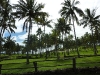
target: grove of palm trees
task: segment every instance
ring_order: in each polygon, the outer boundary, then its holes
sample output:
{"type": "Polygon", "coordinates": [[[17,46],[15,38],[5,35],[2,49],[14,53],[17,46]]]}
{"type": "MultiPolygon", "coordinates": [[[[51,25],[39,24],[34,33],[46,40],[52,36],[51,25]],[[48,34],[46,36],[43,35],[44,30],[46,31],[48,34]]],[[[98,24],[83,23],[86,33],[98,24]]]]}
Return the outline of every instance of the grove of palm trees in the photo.
{"type": "Polygon", "coordinates": [[[53,74],[58,75],[75,75],[73,74],[80,75],[88,75],[92,74],[99,75],[100,65],[100,15],[96,13],[98,9],[96,8],[91,9],[87,8],[84,10],[77,6],[81,3],[77,0],[64,0],[61,4],[61,8],[58,13],[59,13],[60,17],[56,19],[56,22],[52,19],[49,18],[50,14],[42,10],[45,8],[45,4],[41,3],[40,2],[39,4],[37,0],[19,0],[18,3],[12,4],[11,5],[11,0],[0,0],[0,73],[6,75],[25,75],[45,75],[49,75],[53,74]],[[12,34],[18,33],[14,30],[18,28],[16,24],[17,21],[22,21],[23,19],[23,26],[22,28],[23,32],[28,33],[27,38],[23,39],[23,45],[22,45],[15,40],[12,36],[12,34]],[[92,33],[87,32],[81,35],[83,36],[79,37],[78,36],[76,30],[76,25],[84,28],[84,32],[86,27],[89,27],[90,32],[92,33]],[[37,24],[37,30],[34,35],[33,33],[32,33],[34,25],[36,26],[37,24]],[[48,33],[46,33],[46,28],[48,28],[52,30],[48,33]],[[5,36],[5,33],[7,33],[11,36],[5,36]],[[72,31],[74,35],[71,34],[72,31]]]}

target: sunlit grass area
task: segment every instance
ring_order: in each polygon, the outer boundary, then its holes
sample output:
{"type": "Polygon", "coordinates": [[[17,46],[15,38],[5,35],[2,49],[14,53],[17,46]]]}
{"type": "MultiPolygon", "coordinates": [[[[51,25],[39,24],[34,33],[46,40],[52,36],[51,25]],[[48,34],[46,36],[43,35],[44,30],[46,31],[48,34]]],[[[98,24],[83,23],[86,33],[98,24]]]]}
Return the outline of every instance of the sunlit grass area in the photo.
{"type": "MultiPolygon", "coordinates": [[[[43,59],[39,58],[41,59],[30,59],[30,64],[26,64],[26,59],[22,59],[8,60],[1,61],[0,64],[4,64],[2,65],[2,69],[10,69],[8,70],[2,70],[2,74],[18,73],[33,72],[34,72],[34,68],[32,67],[34,67],[33,62],[36,61],[37,61],[38,70],[41,71],[50,70],[61,69],[68,68],[72,68],[73,66],[72,67],[73,62],[72,64],[72,59],[68,59],[68,60],[61,59],[57,60],[56,58],[51,58],[53,59],[48,58],[47,60],[55,60],[53,61],[47,61],[43,59]],[[14,64],[15,63],[17,64],[14,64]],[[18,68],[20,69],[17,69],[18,68]]],[[[79,68],[93,67],[98,66],[96,67],[100,67],[100,62],[99,64],[100,60],[100,56],[90,56],[92,57],[77,58],[76,59],[76,67],[79,68]]]]}
{"type": "MultiPolygon", "coordinates": [[[[59,51],[59,57],[60,57],[58,61],[57,56],[57,55],[52,54],[54,53],[50,53],[50,57],[49,55],[47,59],[44,57],[40,58],[38,53],[37,57],[38,57],[37,59],[35,55],[28,55],[32,57],[33,58],[29,59],[30,63],[28,64],[26,64],[26,59],[24,58],[25,59],[21,58],[23,59],[18,59],[15,57],[22,56],[27,56],[25,55],[20,55],[22,54],[16,55],[12,55],[7,57],[11,58],[9,60],[5,60],[4,58],[4,60],[0,62],[1,65],[2,63],[2,74],[9,74],[14,73],[14,74],[18,73],[22,73],[33,72],[35,71],[33,62],[37,62],[38,71],[54,70],[58,69],[73,68],[73,59],[75,56],[76,60],[76,68],[80,68],[95,67],[100,67],[100,55],[99,57],[100,52],[98,48],[98,56],[95,56],[93,50],[91,49],[83,50],[85,49],[79,49],[80,54],[80,58],[77,57],[77,53],[76,50],[70,50],[69,55],[68,55],[66,50],[65,52],[65,56],[66,56],[64,59],[64,55],[63,51],[59,51]]],[[[3,56],[7,56],[8,55],[1,55],[3,56]]],[[[46,53],[42,54],[45,55],[45,54],[46,53]]]]}

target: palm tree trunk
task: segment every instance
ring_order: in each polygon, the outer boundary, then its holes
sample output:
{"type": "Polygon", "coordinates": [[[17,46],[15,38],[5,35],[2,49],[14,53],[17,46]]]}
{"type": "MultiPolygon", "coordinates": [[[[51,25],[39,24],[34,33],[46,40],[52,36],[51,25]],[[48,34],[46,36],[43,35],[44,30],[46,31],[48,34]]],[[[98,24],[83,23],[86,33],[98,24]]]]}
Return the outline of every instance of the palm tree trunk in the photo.
{"type": "Polygon", "coordinates": [[[93,45],[94,51],[94,55],[97,55],[97,49],[95,43],[95,39],[93,33],[93,29],[91,28],[93,41],[93,45]]]}
{"type": "Polygon", "coordinates": [[[63,31],[62,34],[62,42],[63,46],[64,56],[66,56],[64,48],[64,44],[63,37],[63,31]]]}
{"type": "Polygon", "coordinates": [[[2,39],[1,34],[0,32],[0,57],[1,55],[1,50],[2,48],[1,43],[2,39]]]}
{"type": "MultiPolygon", "coordinates": [[[[40,44],[40,49],[41,53],[41,57],[43,57],[42,54],[43,50],[42,52],[42,45],[40,44]]],[[[41,44],[42,42],[42,40],[40,36],[40,42],[41,44]]]]}
{"type": "MultiPolygon", "coordinates": [[[[45,56],[47,60],[47,51],[46,46],[46,42],[44,42],[44,46],[46,51],[46,56],[45,56]]],[[[44,36],[45,38],[45,24],[44,26],[44,36]]],[[[44,39],[44,40],[45,40],[46,39],[44,39]]]]}
{"type": "Polygon", "coordinates": [[[33,56],[34,52],[32,49],[32,54],[33,56]]]}
{"type": "Polygon", "coordinates": [[[79,58],[80,56],[77,43],[76,34],[74,22],[74,18],[73,20],[73,26],[75,39],[76,50],[78,55],[79,58]]]}
{"type": "MultiPolygon", "coordinates": [[[[27,55],[26,64],[29,64],[29,55],[28,51],[29,45],[29,41],[30,31],[28,34],[27,46],[27,55]]],[[[29,28],[29,30],[30,30],[30,29],[29,28]]]]}
{"type": "Polygon", "coordinates": [[[39,45],[40,57],[41,59],[41,47],[40,42],[41,44],[40,35],[39,33],[39,45]]]}
{"type": "Polygon", "coordinates": [[[57,60],[59,60],[58,50],[57,45],[57,40],[55,43],[55,53],[57,56],[57,60]]]}
{"type": "Polygon", "coordinates": [[[26,63],[29,64],[29,52],[28,54],[29,50],[28,52],[29,45],[29,42],[30,38],[29,40],[30,36],[30,30],[32,25],[31,16],[30,18],[30,22],[28,34],[27,46],[27,58],[26,63]]]}
{"type": "MultiPolygon", "coordinates": [[[[58,44],[59,46],[57,39],[56,37],[55,44],[55,54],[53,54],[57,56],[57,60],[59,60],[58,48],[58,44]]],[[[55,36],[57,36],[57,31],[55,29],[55,34],[56,32],[55,36]]],[[[60,37],[59,35],[59,39],[60,41],[60,37]]]]}
{"type": "Polygon", "coordinates": [[[63,31],[62,34],[62,39],[63,49],[64,51],[64,47],[63,36],[63,31]]]}
{"type": "Polygon", "coordinates": [[[48,57],[47,46],[46,44],[46,60],[48,57]]]}
{"type": "MultiPolygon", "coordinates": [[[[66,50],[67,55],[70,55],[70,48],[71,50],[70,46],[67,51],[67,47],[66,50]]],[[[66,32],[66,34],[67,39],[68,37],[66,32]]]]}
{"type": "Polygon", "coordinates": [[[1,45],[1,40],[2,42],[1,38],[2,40],[1,36],[1,32],[0,35],[0,55],[1,57],[2,46],[1,45]]]}

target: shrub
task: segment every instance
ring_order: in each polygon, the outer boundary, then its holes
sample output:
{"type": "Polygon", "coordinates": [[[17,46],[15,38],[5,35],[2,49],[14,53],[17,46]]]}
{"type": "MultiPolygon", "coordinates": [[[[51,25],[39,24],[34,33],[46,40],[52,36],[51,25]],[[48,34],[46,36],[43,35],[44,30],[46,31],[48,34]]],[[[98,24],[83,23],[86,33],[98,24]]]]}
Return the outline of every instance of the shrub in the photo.
{"type": "MultiPolygon", "coordinates": [[[[16,59],[26,59],[28,57],[26,56],[16,56],[16,59]]],[[[29,56],[29,59],[32,59],[32,56],[29,56]]]]}
{"type": "Polygon", "coordinates": [[[10,60],[10,58],[7,54],[6,56],[1,56],[0,59],[3,60],[10,60]]]}

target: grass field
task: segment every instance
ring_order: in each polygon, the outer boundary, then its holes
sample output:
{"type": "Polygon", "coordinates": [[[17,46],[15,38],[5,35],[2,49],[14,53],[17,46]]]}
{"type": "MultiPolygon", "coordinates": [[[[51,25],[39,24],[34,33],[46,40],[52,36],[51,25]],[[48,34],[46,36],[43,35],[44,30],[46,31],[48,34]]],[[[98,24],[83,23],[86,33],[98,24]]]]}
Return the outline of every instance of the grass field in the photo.
{"type": "MultiPolygon", "coordinates": [[[[31,59],[30,60],[30,64],[27,65],[26,63],[26,59],[15,59],[15,56],[14,55],[10,57],[14,59],[8,60],[4,60],[0,62],[0,64],[4,64],[2,66],[2,74],[9,74],[13,73],[17,74],[15,73],[20,73],[33,72],[34,70],[33,62],[36,61],[37,61],[38,70],[41,71],[49,70],[62,69],[66,68],[70,68],[74,67],[72,66],[73,62],[72,64],[72,59],[70,59],[64,60],[63,55],[64,54],[60,53],[60,58],[58,61],[57,58],[48,58],[46,61],[45,58],[31,59]],[[19,68],[21,69],[18,69],[19,68]]],[[[92,50],[88,51],[81,50],[80,53],[82,56],[79,58],[76,57],[76,67],[79,68],[93,67],[97,66],[95,67],[100,67],[100,56],[95,56],[94,57],[93,52],[92,50]],[[84,56],[87,55],[89,56],[84,56]]],[[[71,56],[72,58],[78,54],[75,52],[71,52],[69,53],[71,54],[66,56],[71,56]]]]}
{"type": "MultiPolygon", "coordinates": [[[[33,67],[33,62],[36,61],[37,61],[38,66],[39,68],[38,67],[39,72],[41,70],[50,70],[59,69],[68,68],[72,68],[72,60],[71,59],[69,60],[59,60],[53,59],[56,61],[41,61],[44,59],[40,60],[42,59],[30,59],[30,64],[27,65],[25,62],[26,62],[26,59],[18,59],[14,60],[7,60],[0,62],[0,64],[3,64],[2,69],[11,69],[9,70],[2,70],[2,74],[14,73],[18,73],[33,72],[34,70],[34,68],[29,68],[32,67],[33,67]],[[14,68],[25,68],[23,69],[12,69],[14,68]],[[55,66],[57,65],[64,65],[62,66],[55,66]],[[52,67],[53,65],[55,67],[52,67]],[[16,63],[18,64],[13,64],[16,63]],[[46,66],[46,67],[42,67],[45,66],[46,66]],[[52,66],[50,67],[47,66],[52,66]]],[[[80,58],[76,58],[76,66],[77,68],[90,67],[96,67],[94,66],[100,67],[100,56],[94,56],[92,57],[88,57],[80,58]]],[[[52,60],[50,59],[49,59],[47,60],[52,60]]]]}

